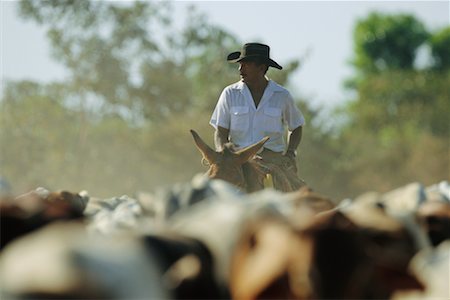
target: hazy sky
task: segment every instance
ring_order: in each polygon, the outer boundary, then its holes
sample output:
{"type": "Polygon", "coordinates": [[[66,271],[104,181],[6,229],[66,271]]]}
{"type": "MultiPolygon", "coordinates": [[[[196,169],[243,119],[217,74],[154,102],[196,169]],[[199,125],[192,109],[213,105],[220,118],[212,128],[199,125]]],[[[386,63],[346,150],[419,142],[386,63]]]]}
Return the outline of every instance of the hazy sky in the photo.
{"type": "MultiPolygon", "coordinates": [[[[177,20],[183,19],[185,8],[192,3],[200,11],[206,13],[210,22],[219,25],[238,37],[242,42],[257,41],[271,45],[271,57],[282,65],[293,59],[304,58],[304,64],[294,75],[290,87],[293,94],[308,97],[313,103],[330,107],[342,102],[346,97],[342,84],[343,80],[352,74],[352,68],[347,64],[352,55],[352,32],[357,19],[366,17],[373,10],[386,13],[409,13],[422,21],[429,30],[435,30],[450,25],[450,15],[449,1],[273,1],[179,1],[173,3],[177,20]]],[[[62,78],[65,74],[64,69],[50,58],[48,44],[44,31],[33,23],[18,19],[15,2],[1,0],[1,70],[2,80],[7,79],[17,80],[22,79],[31,79],[45,82],[62,78]]],[[[230,49],[231,52],[239,49],[230,49]]]]}

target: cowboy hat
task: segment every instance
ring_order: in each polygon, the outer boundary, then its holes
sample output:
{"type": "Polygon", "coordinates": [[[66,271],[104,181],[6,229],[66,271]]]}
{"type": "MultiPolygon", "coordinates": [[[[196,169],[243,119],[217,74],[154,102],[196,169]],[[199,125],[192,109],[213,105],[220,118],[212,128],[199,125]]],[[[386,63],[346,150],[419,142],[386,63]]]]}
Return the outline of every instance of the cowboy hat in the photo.
{"type": "Polygon", "coordinates": [[[268,64],[268,66],[276,68],[281,70],[283,68],[278,63],[271,59],[269,55],[270,47],[264,44],[256,43],[248,43],[243,46],[242,51],[233,52],[228,55],[227,60],[232,63],[236,63],[245,60],[256,59],[254,58],[261,59],[268,64]]]}

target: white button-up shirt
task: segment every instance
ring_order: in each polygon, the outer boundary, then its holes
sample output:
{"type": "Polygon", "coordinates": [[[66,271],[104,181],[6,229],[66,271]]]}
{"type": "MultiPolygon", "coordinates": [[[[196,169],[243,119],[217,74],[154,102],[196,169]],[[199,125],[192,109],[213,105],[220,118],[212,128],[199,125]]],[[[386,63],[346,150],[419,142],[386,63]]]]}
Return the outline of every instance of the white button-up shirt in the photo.
{"type": "Polygon", "coordinates": [[[264,147],[276,152],[281,152],[286,150],[286,143],[285,128],[287,127],[291,131],[304,124],[305,120],[302,114],[295,104],[289,91],[271,80],[270,80],[257,108],[254,102],[250,90],[244,82],[240,81],[229,86],[224,89],[221,94],[211,118],[210,123],[216,130],[218,126],[229,129],[230,141],[240,148],[246,147],[259,141],[266,136],[270,136],[264,147]]]}

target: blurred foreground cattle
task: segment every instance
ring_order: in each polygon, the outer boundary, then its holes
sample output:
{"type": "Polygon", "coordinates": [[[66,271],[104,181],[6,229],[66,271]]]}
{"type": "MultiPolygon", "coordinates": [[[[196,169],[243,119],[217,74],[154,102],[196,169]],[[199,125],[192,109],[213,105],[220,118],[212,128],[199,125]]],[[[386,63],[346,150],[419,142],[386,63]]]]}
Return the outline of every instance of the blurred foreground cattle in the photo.
{"type": "MultiPolygon", "coordinates": [[[[408,273],[408,264],[416,250],[411,238],[400,226],[392,231],[383,228],[360,226],[344,213],[336,209],[317,213],[300,222],[286,222],[286,217],[274,214],[255,216],[247,221],[233,257],[230,289],[235,299],[388,299],[395,291],[424,288],[413,275],[408,273]]],[[[310,192],[306,192],[300,197],[311,198],[310,192]]],[[[294,209],[291,219],[297,214],[294,209]]],[[[296,198],[297,203],[303,199],[296,198]]]]}
{"type": "Polygon", "coordinates": [[[192,182],[132,198],[127,196],[99,199],[66,192],[33,194],[2,201],[2,223],[13,220],[16,227],[2,226],[2,233],[10,237],[0,255],[0,287],[2,299],[75,299],[351,299],[448,299],[448,263],[449,239],[445,227],[449,219],[447,208],[448,200],[445,189],[432,190],[421,186],[406,186],[385,194],[372,193],[338,203],[306,188],[290,193],[283,193],[269,189],[245,195],[223,181],[197,177],[192,182]],[[38,217],[39,222],[30,224],[29,215],[38,217]],[[16,233],[16,228],[27,228],[16,233]]]}
{"type": "Polygon", "coordinates": [[[84,227],[79,223],[67,223],[55,222],[7,246],[1,254],[0,261],[2,299],[154,299],[170,299],[162,288],[161,277],[157,271],[155,259],[147,254],[144,243],[133,236],[96,237],[88,236],[84,227]]]}
{"type": "Polygon", "coordinates": [[[11,241],[17,238],[56,220],[80,219],[83,215],[87,200],[80,195],[66,191],[54,192],[50,192],[42,188],[39,188],[34,191],[26,193],[14,198],[10,196],[1,199],[0,203],[1,239],[1,249],[11,241]]]}

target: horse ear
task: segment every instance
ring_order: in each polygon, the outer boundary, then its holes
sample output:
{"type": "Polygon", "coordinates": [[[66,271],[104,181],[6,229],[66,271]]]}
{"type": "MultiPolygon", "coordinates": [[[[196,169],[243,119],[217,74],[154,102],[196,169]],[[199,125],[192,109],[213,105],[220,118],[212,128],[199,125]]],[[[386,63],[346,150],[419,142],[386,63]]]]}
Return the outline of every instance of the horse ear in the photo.
{"type": "Polygon", "coordinates": [[[241,164],[245,163],[253,157],[269,139],[269,137],[265,137],[258,142],[243,149],[242,149],[235,153],[239,156],[239,160],[241,164]]]}
{"type": "Polygon", "coordinates": [[[218,161],[218,153],[208,146],[194,130],[190,130],[191,133],[194,139],[196,145],[199,150],[203,156],[209,163],[210,164],[212,164],[218,161]]]}

